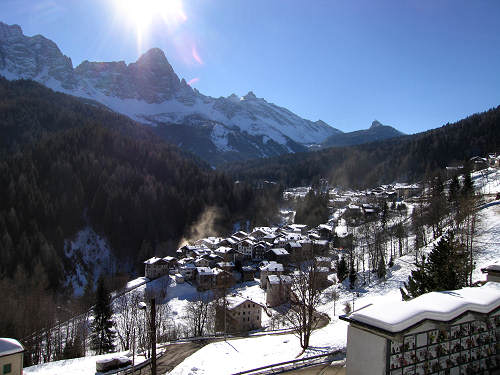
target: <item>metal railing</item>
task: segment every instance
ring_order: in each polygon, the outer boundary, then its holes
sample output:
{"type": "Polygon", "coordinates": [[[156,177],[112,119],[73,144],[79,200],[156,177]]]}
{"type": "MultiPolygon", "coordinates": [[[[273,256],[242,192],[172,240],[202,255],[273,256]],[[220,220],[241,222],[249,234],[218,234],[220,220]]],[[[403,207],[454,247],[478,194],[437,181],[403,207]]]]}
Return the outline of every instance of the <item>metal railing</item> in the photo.
{"type": "Polygon", "coordinates": [[[244,371],[232,374],[235,375],[255,375],[272,374],[276,374],[307,367],[330,363],[332,362],[334,356],[340,354],[345,354],[345,352],[342,348],[342,350],[338,350],[324,354],[317,355],[289,361],[281,362],[244,371]]]}

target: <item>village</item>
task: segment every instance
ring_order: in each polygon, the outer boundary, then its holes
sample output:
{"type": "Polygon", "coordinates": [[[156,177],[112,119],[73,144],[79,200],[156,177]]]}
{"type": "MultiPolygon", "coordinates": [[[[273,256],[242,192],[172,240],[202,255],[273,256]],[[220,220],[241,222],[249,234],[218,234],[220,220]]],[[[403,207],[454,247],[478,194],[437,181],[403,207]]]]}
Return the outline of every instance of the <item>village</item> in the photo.
{"type": "MultiPolygon", "coordinates": [[[[360,227],[371,224],[377,227],[385,205],[389,210],[389,223],[395,227],[408,226],[408,221],[416,205],[422,203],[426,188],[421,184],[396,183],[362,191],[329,188],[323,180],[319,189],[328,194],[329,220],[312,228],[304,224],[294,223],[294,210],[282,210],[283,225],[270,227],[255,227],[247,232],[240,230],[225,238],[212,236],[198,239],[183,245],[176,252],[176,256],[153,257],[144,261],[146,278],[151,280],[167,275],[171,275],[177,285],[187,283],[194,286],[199,291],[214,291],[219,295],[231,292],[224,316],[225,326],[221,328],[222,313],[216,320],[216,327],[231,332],[241,332],[263,328],[262,312],[290,302],[294,274],[304,261],[313,264],[317,288],[322,290],[341,281],[337,269],[340,259],[345,258],[354,263],[353,248],[364,247],[361,232],[360,227]],[[265,300],[253,300],[237,294],[238,285],[255,280],[265,294],[265,300]],[[250,307],[251,312],[245,312],[241,309],[250,307]]],[[[500,156],[489,154],[486,158],[476,157],[469,160],[475,171],[472,176],[488,181],[488,176],[495,174],[500,164],[500,156]]],[[[409,236],[408,229],[389,238],[390,245],[384,243],[384,261],[386,265],[396,254],[396,246],[408,249],[409,236]]],[[[312,187],[299,187],[285,190],[283,194],[284,201],[303,200],[312,187]]],[[[358,259],[355,267],[365,283],[367,273],[358,259]]],[[[460,172],[464,166],[446,167],[446,174],[460,172]]],[[[368,256],[363,252],[362,259],[368,256]]],[[[488,191],[482,193],[488,195],[488,191]]]]}
{"type": "MultiPolygon", "coordinates": [[[[413,247],[416,239],[411,229],[412,216],[428,199],[429,187],[424,185],[396,183],[362,191],[344,190],[323,185],[319,187],[328,195],[328,221],[312,227],[294,223],[294,211],[288,208],[282,211],[283,223],[275,226],[259,226],[245,231],[239,230],[227,237],[206,236],[181,245],[173,256],[153,257],[144,261],[144,276],[128,282],[126,294],[116,299],[114,310],[119,333],[124,328],[120,322],[130,306],[136,306],[139,300],[147,302],[149,286],[165,291],[159,294],[157,317],[163,326],[174,327],[174,335],[164,336],[168,340],[232,335],[236,337],[250,337],[237,342],[253,347],[262,341],[263,348],[268,347],[276,334],[295,335],[297,331],[292,322],[283,318],[293,305],[301,304],[296,292],[301,271],[314,272],[314,287],[319,296],[314,315],[320,324],[313,325],[316,331],[314,343],[324,345],[334,352],[336,348],[342,351],[344,360],[339,366],[344,366],[347,351],[347,365],[361,373],[368,371],[362,364],[364,354],[375,338],[362,332],[370,325],[375,332],[387,328],[380,322],[391,319],[386,310],[380,310],[365,309],[380,293],[380,301],[390,301],[391,306],[400,303],[401,297],[398,289],[407,279],[417,252],[413,247]],[[190,306],[200,306],[222,297],[224,304],[215,309],[213,319],[207,319],[205,328],[197,331],[191,329],[189,319],[193,312],[190,306]],[[387,228],[405,226],[404,236],[388,231],[381,242],[377,242],[377,235],[383,232],[383,216],[387,215],[387,228]],[[381,249],[385,273],[379,274],[380,268],[372,264],[381,249]],[[338,272],[343,260],[348,264],[343,278],[338,272]],[[120,302],[126,297],[129,301],[127,307],[120,302]],[[369,233],[364,233],[364,227],[374,229],[369,233]],[[168,313],[160,311],[168,305],[168,313]],[[351,281],[350,271],[356,275],[351,281]],[[135,295],[138,299],[128,299],[135,295]]],[[[486,197],[484,209],[490,212],[492,227],[482,236],[495,236],[498,224],[496,211],[497,195],[500,184],[497,156],[474,163],[476,169],[471,175],[477,193],[486,197]],[[489,160],[484,169],[484,160],[489,160]]],[[[490,246],[475,269],[475,280],[486,272],[490,281],[496,281],[498,252],[490,246]]],[[[209,362],[209,357],[221,355],[219,345],[215,342],[186,361],[175,374],[193,373],[187,370],[203,355],[208,374],[215,363],[209,362]],[[206,355],[207,350],[214,350],[213,355],[206,355]]],[[[286,344],[272,350],[273,356],[263,356],[260,363],[267,364],[290,359],[286,344]]],[[[392,353],[390,368],[396,374],[416,361],[410,358],[403,361],[397,351],[392,353]]],[[[287,189],[283,194],[285,202],[304,199],[312,187],[287,189]]],[[[238,356],[232,356],[229,368],[240,369],[252,367],[244,361],[238,362],[238,356]]],[[[491,285],[484,289],[485,296],[493,293],[492,302],[486,304],[485,311],[499,304],[491,285]]],[[[428,227],[428,241],[420,251],[427,252],[436,244],[428,227]]],[[[392,338],[391,347],[397,348],[399,337],[391,332],[381,336],[392,338]]],[[[141,332],[144,318],[140,314],[130,318],[140,320],[136,328],[141,332]]],[[[458,305],[445,319],[453,319],[462,307],[458,305]]],[[[304,358],[319,353],[312,348],[302,352],[304,358]]],[[[462,302],[468,309],[476,299],[467,293],[467,297],[471,302],[462,302]]],[[[148,340],[139,338],[138,346],[145,350],[148,340]]],[[[385,359],[379,356],[377,362],[381,368],[385,366],[385,359]]],[[[298,340],[292,338],[293,346],[297,352],[298,340]]],[[[122,350],[131,349],[120,343],[122,350]]],[[[421,315],[428,317],[428,309],[421,315]]],[[[408,320],[414,319],[409,312],[408,320]]],[[[412,306],[419,305],[416,299],[412,306]]]]}

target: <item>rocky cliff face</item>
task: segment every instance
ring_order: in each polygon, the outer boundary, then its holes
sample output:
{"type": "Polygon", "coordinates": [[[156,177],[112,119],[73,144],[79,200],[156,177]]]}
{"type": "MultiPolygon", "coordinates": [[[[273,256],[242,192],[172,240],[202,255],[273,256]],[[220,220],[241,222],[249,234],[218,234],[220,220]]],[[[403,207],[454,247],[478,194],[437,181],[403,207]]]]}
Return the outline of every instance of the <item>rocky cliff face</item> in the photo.
{"type": "Polygon", "coordinates": [[[25,36],[19,26],[0,23],[0,74],[9,79],[32,79],[58,91],[99,101],[113,110],[129,116],[135,120],[154,125],[173,124],[203,127],[210,129],[204,145],[220,153],[231,152],[231,159],[241,151],[245,158],[270,156],[304,149],[307,145],[320,143],[328,137],[342,132],[321,121],[314,122],[301,118],[288,110],[270,103],[251,92],[242,97],[233,94],[227,97],[214,98],[203,95],[189,86],[184,79],[180,80],[161,49],[151,49],[140,57],[135,63],[115,62],[84,62],[74,69],[70,58],[62,54],[55,43],[39,35],[31,37],[25,36]],[[245,149],[240,149],[244,143],[245,149]]]}

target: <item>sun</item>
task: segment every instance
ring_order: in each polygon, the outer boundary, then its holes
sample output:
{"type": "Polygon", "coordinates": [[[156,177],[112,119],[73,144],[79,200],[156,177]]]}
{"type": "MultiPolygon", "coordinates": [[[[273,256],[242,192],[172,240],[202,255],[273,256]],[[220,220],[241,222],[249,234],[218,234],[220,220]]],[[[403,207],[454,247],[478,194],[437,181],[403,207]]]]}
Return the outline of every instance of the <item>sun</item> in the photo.
{"type": "Polygon", "coordinates": [[[139,44],[156,22],[160,21],[169,30],[173,30],[182,23],[187,20],[183,5],[182,0],[114,0],[115,5],[120,15],[124,17],[125,21],[134,27],[137,34],[139,44]]]}

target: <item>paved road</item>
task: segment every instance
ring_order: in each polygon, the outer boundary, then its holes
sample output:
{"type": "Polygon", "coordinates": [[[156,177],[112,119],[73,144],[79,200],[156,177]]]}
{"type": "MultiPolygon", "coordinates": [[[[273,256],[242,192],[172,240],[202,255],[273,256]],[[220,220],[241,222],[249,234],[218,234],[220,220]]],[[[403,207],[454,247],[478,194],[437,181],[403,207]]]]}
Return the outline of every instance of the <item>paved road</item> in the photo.
{"type": "MultiPolygon", "coordinates": [[[[188,342],[190,343],[172,344],[168,346],[165,353],[162,357],[158,359],[157,364],[157,375],[164,374],[168,371],[172,370],[186,358],[205,345],[195,342],[188,342]]],[[[143,371],[138,371],[134,374],[139,375],[151,375],[151,370],[150,366],[147,366],[141,370],[143,371]]]]}

